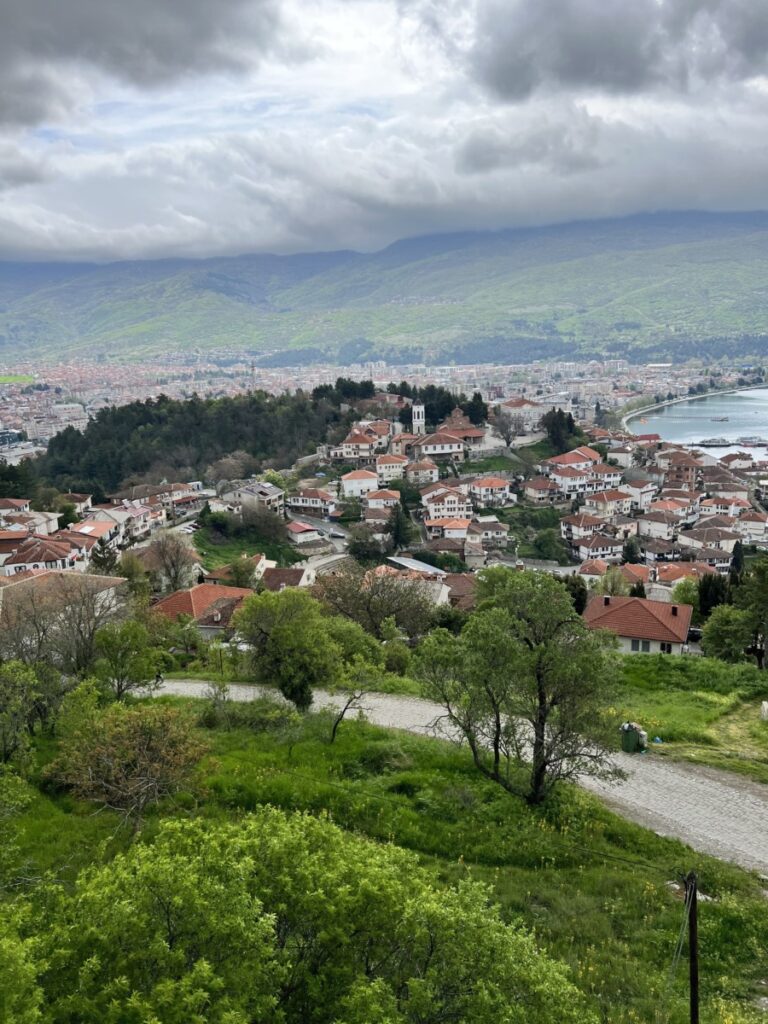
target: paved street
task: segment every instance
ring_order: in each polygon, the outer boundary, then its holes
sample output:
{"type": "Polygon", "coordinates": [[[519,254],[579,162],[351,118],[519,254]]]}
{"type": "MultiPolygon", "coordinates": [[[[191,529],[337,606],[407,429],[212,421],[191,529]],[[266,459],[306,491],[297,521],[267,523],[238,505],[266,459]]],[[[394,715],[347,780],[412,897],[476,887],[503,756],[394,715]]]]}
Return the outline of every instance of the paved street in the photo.
{"type": "MultiPolygon", "coordinates": [[[[584,780],[584,787],[597,794],[617,813],[662,835],[679,838],[697,850],[735,863],[745,868],[768,873],[768,787],[736,775],[686,763],[673,763],[652,754],[631,756],[616,754],[616,762],[629,774],[626,782],[606,784],[591,780],[584,780]]],[[[438,706],[422,699],[380,694],[365,697],[366,715],[374,724],[425,734],[433,734],[435,719],[441,714],[438,706]]],[[[198,681],[167,680],[162,692],[189,696],[201,696],[206,684],[198,681]]],[[[230,691],[233,700],[251,700],[260,693],[260,687],[232,683],[230,691]]],[[[339,699],[323,691],[315,691],[315,706],[320,708],[337,704],[339,699]]]]}

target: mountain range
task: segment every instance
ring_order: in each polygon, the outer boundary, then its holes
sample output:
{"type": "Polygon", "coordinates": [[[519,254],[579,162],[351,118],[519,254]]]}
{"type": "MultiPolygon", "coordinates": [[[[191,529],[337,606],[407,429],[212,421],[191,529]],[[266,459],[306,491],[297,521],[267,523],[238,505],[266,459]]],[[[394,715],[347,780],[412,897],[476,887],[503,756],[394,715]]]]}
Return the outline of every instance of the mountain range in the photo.
{"type": "Polygon", "coordinates": [[[539,358],[611,355],[637,360],[760,356],[768,352],[768,213],[678,212],[520,229],[431,235],[399,241],[373,254],[352,251],[97,263],[0,263],[0,363],[72,356],[134,358],[172,351],[241,350],[262,365],[293,365],[324,361],[347,363],[370,359],[435,363],[492,361],[521,362],[539,358]]]}

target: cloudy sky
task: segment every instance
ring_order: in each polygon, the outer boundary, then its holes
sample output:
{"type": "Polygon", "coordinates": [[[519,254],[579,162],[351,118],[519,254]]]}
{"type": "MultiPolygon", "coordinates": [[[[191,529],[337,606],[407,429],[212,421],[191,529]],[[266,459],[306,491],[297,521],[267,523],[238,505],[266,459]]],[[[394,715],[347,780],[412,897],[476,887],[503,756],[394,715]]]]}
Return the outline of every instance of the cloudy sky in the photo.
{"type": "Polygon", "coordinates": [[[7,258],[118,258],[340,248],[375,249],[403,236],[462,228],[490,228],[664,209],[749,209],[768,208],[768,3],[759,0],[123,0],[0,0],[0,256],[7,258]]]}

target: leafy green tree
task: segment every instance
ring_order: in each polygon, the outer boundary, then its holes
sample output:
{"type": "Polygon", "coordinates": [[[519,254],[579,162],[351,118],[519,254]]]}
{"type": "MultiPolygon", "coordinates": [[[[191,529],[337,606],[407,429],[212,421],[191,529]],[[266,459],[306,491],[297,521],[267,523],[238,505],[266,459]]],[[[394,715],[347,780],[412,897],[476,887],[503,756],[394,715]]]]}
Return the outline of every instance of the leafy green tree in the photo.
{"type": "Polygon", "coordinates": [[[746,612],[752,632],[750,651],[755,658],[759,668],[763,668],[766,639],[768,635],[768,556],[762,556],[741,578],[741,584],[736,588],[734,602],[738,608],[746,612]]]}
{"type": "Polygon", "coordinates": [[[400,503],[403,508],[409,510],[421,507],[421,495],[418,487],[408,480],[404,478],[403,479],[391,481],[388,485],[390,489],[398,491],[400,495],[400,503]]]}
{"type": "Polygon", "coordinates": [[[33,669],[18,661],[10,661],[0,664],[0,765],[12,763],[21,764],[25,762],[29,748],[29,724],[34,712],[34,705],[38,695],[38,681],[33,669]]]}
{"type": "Polygon", "coordinates": [[[629,596],[630,592],[630,583],[618,566],[610,566],[598,583],[597,592],[604,595],[617,596],[629,596]]]}
{"type": "MultiPolygon", "coordinates": [[[[0,846],[0,890],[11,880],[17,862],[19,851],[16,841],[18,816],[28,807],[32,799],[32,789],[14,771],[8,764],[0,766],[0,835],[2,839],[0,846]]],[[[0,980],[0,1021],[5,1019],[2,1015],[2,984],[0,980]]],[[[2,933],[0,929],[0,946],[2,943],[2,933]]],[[[2,978],[2,967],[0,967],[0,979],[2,978]]]]}
{"type": "Polygon", "coordinates": [[[537,557],[544,560],[555,561],[561,564],[566,565],[571,561],[558,531],[554,529],[544,529],[537,534],[533,542],[533,547],[537,557]]]}
{"type": "Polygon", "coordinates": [[[120,623],[110,623],[97,632],[95,642],[98,659],[95,668],[97,674],[112,691],[117,700],[122,700],[130,692],[145,688],[153,678],[161,663],[161,653],[150,647],[149,633],[143,624],[133,619],[120,623]]]}
{"type": "Polygon", "coordinates": [[[359,524],[352,527],[349,534],[348,553],[361,564],[377,564],[381,561],[384,550],[381,542],[375,538],[370,527],[364,524],[359,524]]]}
{"type": "Polygon", "coordinates": [[[731,571],[737,578],[741,577],[744,571],[745,565],[743,546],[741,541],[737,541],[734,546],[731,561],[731,571]]]}
{"type": "Polygon", "coordinates": [[[546,575],[495,568],[483,571],[478,582],[479,611],[472,615],[459,638],[439,629],[429,635],[419,649],[420,674],[429,696],[443,707],[447,721],[469,747],[476,767],[484,775],[511,793],[520,793],[516,769],[522,760],[531,760],[525,797],[532,804],[541,804],[558,781],[584,775],[614,777],[606,746],[610,732],[605,710],[612,702],[615,674],[610,653],[616,639],[606,633],[590,631],[575,611],[570,596],[560,582],[546,575]]]}
{"type": "Polygon", "coordinates": [[[727,579],[719,573],[713,572],[704,574],[698,581],[698,603],[702,622],[706,621],[714,608],[729,601],[729,589],[727,579]]]}
{"type": "Polygon", "coordinates": [[[622,562],[632,564],[638,564],[642,561],[639,540],[637,536],[633,535],[627,538],[622,550],[622,562]]]}
{"type": "Polygon", "coordinates": [[[35,941],[19,937],[17,921],[20,913],[14,909],[6,907],[0,918],[0,1020],[9,1024],[43,1024],[41,1009],[43,994],[38,984],[37,977],[41,968],[35,957],[35,941]]]}
{"type": "Polygon", "coordinates": [[[114,576],[118,575],[120,560],[116,551],[106,541],[103,537],[98,539],[96,544],[91,551],[90,562],[90,570],[100,575],[114,576]]]}
{"type": "Polygon", "coordinates": [[[734,663],[747,661],[747,650],[752,642],[754,634],[749,612],[727,605],[718,605],[711,613],[703,629],[702,638],[702,649],[707,656],[734,663]]]}
{"type": "Polygon", "coordinates": [[[66,530],[72,524],[79,522],[80,518],[74,504],[70,502],[63,502],[58,505],[59,521],[59,529],[66,530]]]}
{"type": "Polygon", "coordinates": [[[646,592],[644,584],[642,580],[637,580],[630,588],[628,596],[642,598],[646,598],[646,592]]]}
{"type": "Polygon", "coordinates": [[[692,606],[692,622],[697,625],[701,622],[701,614],[699,604],[699,587],[698,582],[690,578],[686,578],[677,583],[673,589],[671,597],[673,603],[692,606]]]}
{"type": "Polygon", "coordinates": [[[228,577],[230,585],[235,587],[248,588],[253,586],[254,580],[254,563],[247,555],[232,562],[229,567],[228,577]]]}
{"type": "Polygon", "coordinates": [[[580,615],[585,610],[588,598],[588,591],[585,579],[576,573],[563,577],[562,582],[570,594],[576,613],[580,615]]]}
{"type": "Polygon", "coordinates": [[[455,887],[437,886],[412,853],[345,833],[328,821],[263,807],[246,819],[232,824],[166,821],[153,844],[137,844],[107,864],[82,873],[72,892],[54,890],[27,926],[39,945],[39,959],[45,963],[45,1006],[52,1020],[96,1024],[117,1019],[116,1008],[131,1008],[131,1020],[180,1024],[203,1020],[212,1024],[421,1024],[438,1021],[457,1024],[596,1024],[564,968],[541,952],[525,929],[504,923],[483,886],[468,880],[455,887]]]}
{"type": "Polygon", "coordinates": [[[287,588],[279,592],[265,592],[246,599],[234,618],[235,630],[251,648],[252,663],[258,678],[266,682],[276,682],[284,697],[294,703],[299,710],[306,711],[312,703],[313,687],[332,684],[338,675],[341,648],[334,639],[320,603],[304,590],[297,588],[287,588]]]}
{"type": "Polygon", "coordinates": [[[462,410],[464,413],[475,426],[479,426],[487,421],[489,412],[487,404],[484,402],[480,393],[476,391],[470,400],[462,405],[462,410]]]}
{"type": "Polygon", "coordinates": [[[391,509],[386,526],[386,531],[390,537],[393,549],[399,551],[407,547],[414,535],[414,527],[410,518],[399,503],[391,509]]]}

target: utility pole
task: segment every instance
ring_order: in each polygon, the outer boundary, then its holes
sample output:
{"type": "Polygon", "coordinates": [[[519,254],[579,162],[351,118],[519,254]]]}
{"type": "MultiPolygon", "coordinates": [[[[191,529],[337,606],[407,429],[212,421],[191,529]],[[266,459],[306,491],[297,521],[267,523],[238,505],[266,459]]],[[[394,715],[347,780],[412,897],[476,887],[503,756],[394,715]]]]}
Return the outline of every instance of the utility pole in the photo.
{"type": "Polygon", "coordinates": [[[685,878],[685,896],[688,907],[689,943],[689,974],[690,996],[690,1024],[699,1024],[699,965],[698,961],[697,874],[692,870],[685,878]]]}

